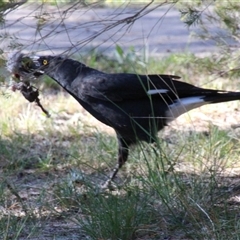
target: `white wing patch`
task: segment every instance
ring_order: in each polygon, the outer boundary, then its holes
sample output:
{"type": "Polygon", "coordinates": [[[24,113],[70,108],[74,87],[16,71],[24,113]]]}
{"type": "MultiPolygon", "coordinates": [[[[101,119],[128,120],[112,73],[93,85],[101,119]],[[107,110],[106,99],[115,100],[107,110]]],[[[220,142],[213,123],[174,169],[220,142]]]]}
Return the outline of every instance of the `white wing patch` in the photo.
{"type": "Polygon", "coordinates": [[[151,89],[153,90],[148,90],[147,93],[148,95],[152,95],[157,94],[166,93],[170,91],[167,89],[151,89]]]}
{"type": "Polygon", "coordinates": [[[176,100],[176,101],[168,106],[168,109],[166,113],[167,122],[170,122],[177,118],[179,116],[193,109],[209,103],[209,102],[204,101],[203,96],[199,96],[195,97],[189,97],[176,100]]]}

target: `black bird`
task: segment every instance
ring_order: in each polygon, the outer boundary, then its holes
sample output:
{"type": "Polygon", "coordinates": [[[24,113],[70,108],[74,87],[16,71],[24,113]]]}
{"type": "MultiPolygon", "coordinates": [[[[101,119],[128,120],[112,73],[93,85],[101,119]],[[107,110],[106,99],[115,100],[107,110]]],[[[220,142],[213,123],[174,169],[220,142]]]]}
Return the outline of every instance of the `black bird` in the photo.
{"type": "Polygon", "coordinates": [[[89,67],[77,61],[60,56],[27,56],[33,61],[23,66],[20,64],[21,70],[27,73],[31,73],[37,77],[43,74],[47,75],[53,79],[59,84],[71,95],[91,114],[101,122],[111,127],[115,130],[118,141],[118,163],[106,184],[109,184],[114,178],[118,171],[127,160],[130,146],[140,141],[145,141],[150,143],[156,141],[157,132],[180,115],[190,110],[201,106],[207,104],[238,100],[240,99],[240,92],[236,92],[208,89],[197,87],[190,84],[179,81],[180,77],[171,75],[144,75],[120,73],[114,74],[105,73],[89,67]]]}

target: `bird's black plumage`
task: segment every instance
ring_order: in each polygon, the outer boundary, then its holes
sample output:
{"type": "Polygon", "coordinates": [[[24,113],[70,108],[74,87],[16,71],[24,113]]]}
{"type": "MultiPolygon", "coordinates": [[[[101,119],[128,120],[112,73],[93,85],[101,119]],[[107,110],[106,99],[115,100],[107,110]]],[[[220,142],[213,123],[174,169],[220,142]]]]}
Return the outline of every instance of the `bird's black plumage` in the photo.
{"type": "Polygon", "coordinates": [[[123,73],[117,74],[108,74],[89,67],[77,61],[59,56],[41,56],[32,58],[33,62],[27,70],[38,77],[40,74],[45,74],[52,78],[58,83],[70,94],[90,113],[100,121],[113,128],[116,132],[119,145],[118,164],[110,178],[112,180],[115,176],[119,168],[127,161],[129,146],[141,140],[149,142],[154,142],[158,132],[171,121],[180,115],[192,109],[206,104],[237,100],[240,100],[240,92],[231,92],[200,88],[187,83],[179,81],[180,77],[169,75],[147,75],[127,74],[123,73]]]}

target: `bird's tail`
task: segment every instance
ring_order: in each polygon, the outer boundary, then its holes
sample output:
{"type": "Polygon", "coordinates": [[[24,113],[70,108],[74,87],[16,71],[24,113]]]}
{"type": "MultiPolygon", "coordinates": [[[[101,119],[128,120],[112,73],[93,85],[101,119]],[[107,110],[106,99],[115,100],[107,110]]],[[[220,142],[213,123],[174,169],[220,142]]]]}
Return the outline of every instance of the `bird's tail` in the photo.
{"type": "Polygon", "coordinates": [[[240,100],[240,92],[234,92],[218,91],[214,94],[206,94],[202,99],[206,102],[211,104],[216,103],[218,103],[232,101],[240,100]]]}
{"type": "Polygon", "coordinates": [[[240,100],[240,92],[227,92],[221,91],[214,90],[210,91],[202,92],[202,93],[198,95],[180,98],[179,98],[172,103],[168,105],[168,109],[165,113],[165,117],[167,118],[167,122],[170,122],[175,119],[179,116],[193,109],[209,104],[225,102],[231,101],[240,100]]]}

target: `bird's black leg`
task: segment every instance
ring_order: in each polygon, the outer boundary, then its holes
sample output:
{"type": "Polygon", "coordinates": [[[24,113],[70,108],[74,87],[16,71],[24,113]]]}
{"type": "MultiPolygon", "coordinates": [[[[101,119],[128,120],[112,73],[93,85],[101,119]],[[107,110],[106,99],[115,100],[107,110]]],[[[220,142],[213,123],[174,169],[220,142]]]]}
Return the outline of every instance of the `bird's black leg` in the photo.
{"type": "Polygon", "coordinates": [[[121,167],[124,165],[127,160],[129,151],[129,147],[125,141],[123,139],[119,138],[118,139],[119,144],[118,153],[118,162],[113,171],[110,177],[110,180],[113,180],[121,167]]]}
{"type": "Polygon", "coordinates": [[[118,162],[113,171],[108,180],[104,183],[103,188],[112,188],[111,183],[113,179],[114,179],[120,168],[124,165],[127,160],[129,151],[129,145],[125,140],[118,136],[118,145],[119,143],[118,152],[118,162]]]}

